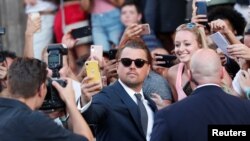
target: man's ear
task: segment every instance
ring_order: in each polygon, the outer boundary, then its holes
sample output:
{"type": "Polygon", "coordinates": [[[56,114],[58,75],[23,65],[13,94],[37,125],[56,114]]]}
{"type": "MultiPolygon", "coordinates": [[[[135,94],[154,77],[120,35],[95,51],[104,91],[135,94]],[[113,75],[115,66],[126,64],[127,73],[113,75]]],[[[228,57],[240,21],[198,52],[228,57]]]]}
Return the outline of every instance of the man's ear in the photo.
{"type": "Polygon", "coordinates": [[[43,98],[44,96],[45,98],[46,92],[46,84],[44,83],[42,83],[39,88],[38,95],[38,96],[43,98]]]}
{"type": "Polygon", "coordinates": [[[192,81],[194,85],[195,84],[197,87],[199,84],[193,77],[191,70],[187,70],[187,72],[188,78],[191,83],[192,81]]]}

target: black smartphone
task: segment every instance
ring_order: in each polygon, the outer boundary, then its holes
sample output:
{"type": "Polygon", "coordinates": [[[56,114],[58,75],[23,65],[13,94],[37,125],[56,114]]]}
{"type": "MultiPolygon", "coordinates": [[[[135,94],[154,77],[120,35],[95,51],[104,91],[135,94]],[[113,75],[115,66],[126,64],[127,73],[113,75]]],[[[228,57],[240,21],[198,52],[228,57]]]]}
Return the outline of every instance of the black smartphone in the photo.
{"type": "MultiPolygon", "coordinates": [[[[197,8],[196,15],[207,15],[207,4],[205,0],[200,0],[202,1],[196,1],[195,4],[197,8]]],[[[206,26],[208,25],[207,22],[202,22],[199,24],[202,24],[206,26]]]]}
{"type": "Polygon", "coordinates": [[[160,66],[168,68],[173,66],[174,65],[175,65],[174,61],[178,58],[174,55],[169,55],[159,54],[155,54],[156,56],[160,56],[163,58],[157,58],[156,61],[163,61],[166,63],[162,64],[158,64],[158,66],[160,66]]]}
{"type": "Polygon", "coordinates": [[[75,39],[76,39],[88,36],[92,35],[91,28],[90,26],[85,26],[83,27],[77,28],[72,30],[71,33],[72,37],[75,39]]]}
{"type": "Polygon", "coordinates": [[[109,53],[109,60],[112,60],[116,58],[117,49],[110,49],[108,55],[109,53]]]}

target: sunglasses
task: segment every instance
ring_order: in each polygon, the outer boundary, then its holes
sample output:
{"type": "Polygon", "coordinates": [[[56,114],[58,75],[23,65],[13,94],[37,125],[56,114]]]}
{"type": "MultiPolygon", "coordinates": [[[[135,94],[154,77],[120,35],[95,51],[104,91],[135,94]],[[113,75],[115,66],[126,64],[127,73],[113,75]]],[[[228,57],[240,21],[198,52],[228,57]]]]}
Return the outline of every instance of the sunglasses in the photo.
{"type": "MultiPolygon", "coordinates": [[[[182,29],[187,29],[191,30],[196,29],[198,28],[196,24],[191,22],[192,23],[189,23],[183,24],[178,27],[177,27],[176,31],[178,31],[182,29]]],[[[210,27],[208,23],[207,22],[202,25],[206,26],[203,28],[207,28],[205,29],[210,30],[210,27]]]]}
{"type": "Polygon", "coordinates": [[[142,68],[146,62],[147,64],[148,62],[148,61],[141,59],[137,59],[133,60],[129,58],[121,58],[120,61],[123,65],[123,66],[127,67],[131,66],[132,62],[134,62],[135,66],[138,68],[142,68]]]}
{"type": "Polygon", "coordinates": [[[187,29],[191,30],[195,28],[196,28],[196,24],[194,23],[185,23],[187,24],[183,24],[178,27],[177,28],[176,30],[178,31],[182,29],[187,29]]]}

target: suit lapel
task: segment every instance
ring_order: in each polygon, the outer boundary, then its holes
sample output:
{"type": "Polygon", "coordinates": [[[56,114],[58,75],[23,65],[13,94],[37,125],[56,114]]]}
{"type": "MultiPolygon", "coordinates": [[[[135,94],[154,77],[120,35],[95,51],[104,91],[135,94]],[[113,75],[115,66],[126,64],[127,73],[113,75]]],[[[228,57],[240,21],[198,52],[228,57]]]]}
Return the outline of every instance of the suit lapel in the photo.
{"type": "Polygon", "coordinates": [[[113,85],[116,90],[115,91],[116,94],[119,95],[119,96],[127,107],[133,119],[141,134],[144,136],[143,130],[141,125],[140,122],[140,117],[137,104],[136,104],[126,92],[119,82],[118,81],[113,84],[115,85],[113,85]]]}
{"type": "Polygon", "coordinates": [[[144,94],[145,99],[149,102],[149,105],[154,113],[157,111],[157,108],[155,103],[149,96],[144,94]]]}

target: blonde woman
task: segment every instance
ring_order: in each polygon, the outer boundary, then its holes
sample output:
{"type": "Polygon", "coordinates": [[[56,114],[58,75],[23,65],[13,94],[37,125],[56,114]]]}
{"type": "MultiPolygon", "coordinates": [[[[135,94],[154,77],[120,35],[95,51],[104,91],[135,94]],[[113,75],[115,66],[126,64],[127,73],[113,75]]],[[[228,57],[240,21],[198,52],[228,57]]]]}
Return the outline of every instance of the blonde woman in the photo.
{"type": "MultiPolygon", "coordinates": [[[[194,86],[195,88],[195,83],[194,81],[190,82],[190,74],[188,73],[190,60],[192,56],[195,52],[201,48],[207,48],[206,38],[204,32],[205,31],[200,28],[202,27],[197,27],[196,24],[192,23],[189,23],[181,25],[177,28],[174,42],[175,48],[175,53],[180,62],[180,63],[170,68],[168,71],[167,79],[170,84],[172,91],[174,101],[178,101],[186,97],[192,93],[194,86]]],[[[226,71],[224,71],[225,76],[223,79],[230,81],[225,84],[230,84],[232,80],[229,77],[226,71]]]]}

